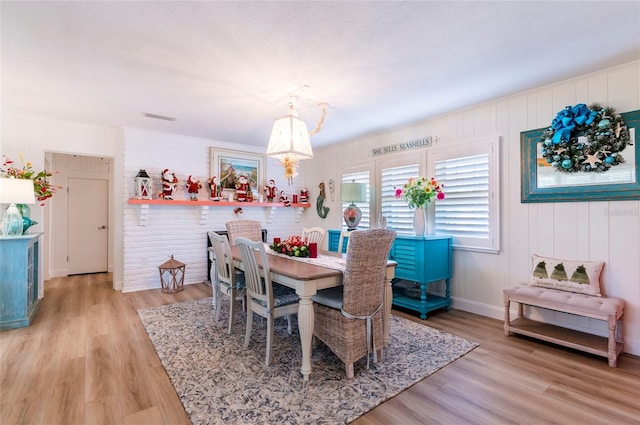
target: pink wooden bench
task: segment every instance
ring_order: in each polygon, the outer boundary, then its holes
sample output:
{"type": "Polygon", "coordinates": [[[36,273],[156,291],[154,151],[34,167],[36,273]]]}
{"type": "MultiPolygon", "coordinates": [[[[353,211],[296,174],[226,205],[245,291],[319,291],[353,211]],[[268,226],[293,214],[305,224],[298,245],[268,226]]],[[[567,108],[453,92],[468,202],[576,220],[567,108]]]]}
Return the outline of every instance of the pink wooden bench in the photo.
{"type": "Polygon", "coordinates": [[[504,289],[503,293],[505,309],[504,324],[505,335],[516,334],[524,335],[608,358],[608,365],[616,368],[618,355],[623,350],[622,333],[622,321],[624,310],[624,300],[611,297],[601,297],[529,285],[514,285],[504,289]],[[524,318],[523,313],[523,305],[528,305],[595,319],[606,321],[608,326],[608,337],[603,337],[524,318]],[[518,302],[518,316],[513,322],[510,318],[510,302],[518,302]]]}

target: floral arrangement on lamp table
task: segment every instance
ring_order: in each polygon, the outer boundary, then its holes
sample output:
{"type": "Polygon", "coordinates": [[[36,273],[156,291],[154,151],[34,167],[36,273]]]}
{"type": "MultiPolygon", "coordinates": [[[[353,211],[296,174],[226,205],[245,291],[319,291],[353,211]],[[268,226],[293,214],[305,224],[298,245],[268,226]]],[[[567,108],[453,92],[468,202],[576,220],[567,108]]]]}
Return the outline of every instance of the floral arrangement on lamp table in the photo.
{"type": "Polygon", "coordinates": [[[552,123],[544,132],[542,138],[542,155],[547,165],[551,166],[557,170],[565,173],[586,172],[604,172],[624,162],[622,152],[627,146],[632,144],[629,131],[620,114],[616,113],[615,109],[597,104],[593,104],[588,107],[584,104],[578,104],[574,106],[568,106],[557,114],[552,123]]]}
{"type": "Polygon", "coordinates": [[[51,184],[48,179],[54,174],[45,170],[37,172],[33,169],[31,162],[24,163],[21,156],[21,161],[24,165],[20,168],[16,166],[14,161],[3,155],[3,162],[2,167],[0,170],[0,176],[8,178],[13,177],[19,179],[32,179],[34,186],[35,198],[40,201],[40,205],[44,205],[44,201],[52,197],[56,191],[62,187],[51,184]]]}
{"type": "Polygon", "coordinates": [[[269,246],[275,252],[284,254],[289,256],[302,257],[308,257],[310,253],[308,245],[302,237],[298,236],[291,236],[284,241],[280,242],[275,242],[269,246]]]}
{"type": "Polygon", "coordinates": [[[401,188],[397,188],[395,192],[395,198],[406,200],[410,208],[418,208],[428,205],[433,199],[442,200],[445,198],[445,193],[443,189],[444,185],[439,184],[435,178],[428,179],[424,177],[420,177],[416,178],[410,178],[401,188]]]}

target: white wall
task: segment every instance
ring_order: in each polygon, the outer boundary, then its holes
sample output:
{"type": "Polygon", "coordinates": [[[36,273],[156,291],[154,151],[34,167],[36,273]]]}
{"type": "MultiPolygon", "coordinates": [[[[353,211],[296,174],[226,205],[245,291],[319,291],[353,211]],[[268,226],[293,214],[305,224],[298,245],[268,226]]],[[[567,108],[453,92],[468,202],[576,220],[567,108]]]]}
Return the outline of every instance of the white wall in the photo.
{"type": "MultiPolygon", "coordinates": [[[[321,149],[316,149],[313,162],[306,170],[311,181],[340,180],[340,173],[345,167],[369,160],[369,149],[428,136],[438,136],[442,145],[453,144],[463,140],[499,135],[501,139],[501,253],[493,254],[455,250],[454,255],[454,269],[452,283],[453,307],[500,319],[504,316],[502,289],[509,284],[528,281],[532,253],[571,259],[602,260],[606,262],[603,279],[604,293],[626,300],[624,328],[625,351],[640,355],[640,201],[547,203],[520,204],[520,132],[549,126],[556,113],[568,105],[598,102],[624,112],[640,109],[640,61],[606,70],[424,121],[410,126],[356,139],[321,149]]],[[[606,335],[605,323],[557,313],[552,315],[546,314],[545,319],[578,329],[606,335]]],[[[336,201],[327,222],[332,229],[341,225],[339,205],[336,201]]],[[[429,147],[414,154],[429,155],[429,147]]],[[[533,311],[533,315],[540,317],[545,312],[533,311]]]]}
{"type": "MultiPolygon", "coordinates": [[[[114,128],[61,121],[46,118],[7,114],[3,114],[2,119],[1,137],[2,141],[2,153],[13,160],[19,162],[22,155],[24,162],[31,162],[35,170],[54,170],[50,153],[63,153],[108,158],[114,161],[114,170],[115,182],[121,181],[121,157],[118,153],[121,145],[121,130],[114,128]]],[[[66,227],[56,226],[52,218],[55,210],[66,210],[66,205],[58,205],[66,202],[66,195],[58,193],[46,201],[44,208],[38,204],[31,206],[31,217],[39,223],[30,229],[30,232],[44,232],[42,248],[43,267],[45,280],[57,275],[51,270],[65,267],[58,260],[49,261],[57,257],[66,257],[66,227]]],[[[121,282],[121,255],[110,259],[110,264],[114,263],[114,279],[121,282]]],[[[121,237],[113,241],[113,252],[121,252],[121,237]]],[[[116,214],[111,225],[115,228],[121,229],[121,223],[118,219],[122,214],[116,214]]],[[[121,205],[113,205],[114,211],[121,211],[121,205]]],[[[113,194],[118,193],[117,184],[113,194]]]]}
{"type": "MultiPolygon", "coordinates": [[[[127,199],[134,196],[134,177],[142,167],[152,178],[155,199],[161,190],[160,178],[162,170],[167,168],[174,172],[180,182],[174,200],[188,200],[184,183],[190,174],[197,175],[203,186],[199,193],[199,200],[208,200],[208,187],[205,180],[210,177],[209,158],[210,148],[242,150],[249,153],[263,153],[256,149],[249,151],[248,147],[205,139],[132,129],[125,129],[124,144],[124,170],[123,189],[124,220],[123,234],[124,257],[123,292],[160,287],[158,267],[173,255],[175,259],[187,265],[185,271],[185,284],[205,281],[207,276],[207,230],[224,230],[226,222],[237,218],[233,207],[221,207],[211,206],[202,221],[202,208],[195,206],[181,206],[153,205],[149,207],[146,225],[140,225],[140,205],[127,205],[127,199]]],[[[304,219],[313,212],[308,207],[300,216],[298,208],[277,208],[272,212],[272,208],[247,206],[243,207],[243,219],[259,220],[268,231],[269,241],[275,236],[284,238],[301,232],[304,219]]],[[[275,161],[268,159],[266,163],[266,179],[274,179],[278,188],[287,192],[291,200],[292,193],[299,193],[303,177],[303,169],[290,187],[283,179],[283,168],[275,161]]]]}

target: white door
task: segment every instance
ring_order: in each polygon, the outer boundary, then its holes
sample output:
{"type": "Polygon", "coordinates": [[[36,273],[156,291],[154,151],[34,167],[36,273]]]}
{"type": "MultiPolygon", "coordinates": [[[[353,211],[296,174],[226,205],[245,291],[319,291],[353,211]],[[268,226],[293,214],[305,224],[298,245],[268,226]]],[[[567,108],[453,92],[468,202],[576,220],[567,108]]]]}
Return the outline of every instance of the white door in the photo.
{"type": "Polygon", "coordinates": [[[100,179],[69,178],[68,187],[69,191],[68,200],[68,275],[89,273],[108,272],[108,180],[100,179]]]}

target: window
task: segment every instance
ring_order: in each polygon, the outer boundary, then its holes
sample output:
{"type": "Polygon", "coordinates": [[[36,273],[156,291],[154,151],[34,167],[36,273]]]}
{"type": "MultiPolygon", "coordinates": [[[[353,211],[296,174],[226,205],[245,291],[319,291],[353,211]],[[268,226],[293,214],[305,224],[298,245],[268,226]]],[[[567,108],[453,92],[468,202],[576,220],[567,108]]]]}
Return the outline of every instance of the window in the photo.
{"type": "Polygon", "coordinates": [[[499,177],[499,138],[488,138],[441,149],[433,148],[429,163],[430,169],[434,171],[435,178],[444,186],[446,199],[435,203],[435,229],[437,234],[451,234],[454,238],[454,246],[463,249],[484,250],[494,252],[499,252],[499,199],[498,195],[499,177]]]}
{"type": "Polygon", "coordinates": [[[414,235],[413,224],[414,209],[409,208],[406,201],[395,197],[395,192],[396,188],[400,188],[407,182],[410,177],[419,177],[419,164],[411,164],[386,168],[381,169],[381,198],[380,210],[381,216],[385,217],[387,222],[387,228],[394,230],[399,234],[414,235]]]}
{"type": "MultiPolygon", "coordinates": [[[[355,205],[362,211],[362,217],[357,229],[367,229],[371,227],[371,215],[370,204],[371,196],[370,175],[370,171],[364,171],[360,172],[356,172],[342,175],[342,183],[362,183],[366,184],[366,202],[356,202],[355,205]]],[[[341,214],[351,203],[346,202],[341,202],[341,214]]],[[[342,229],[346,231],[347,226],[343,219],[342,224],[342,229]]]]}

